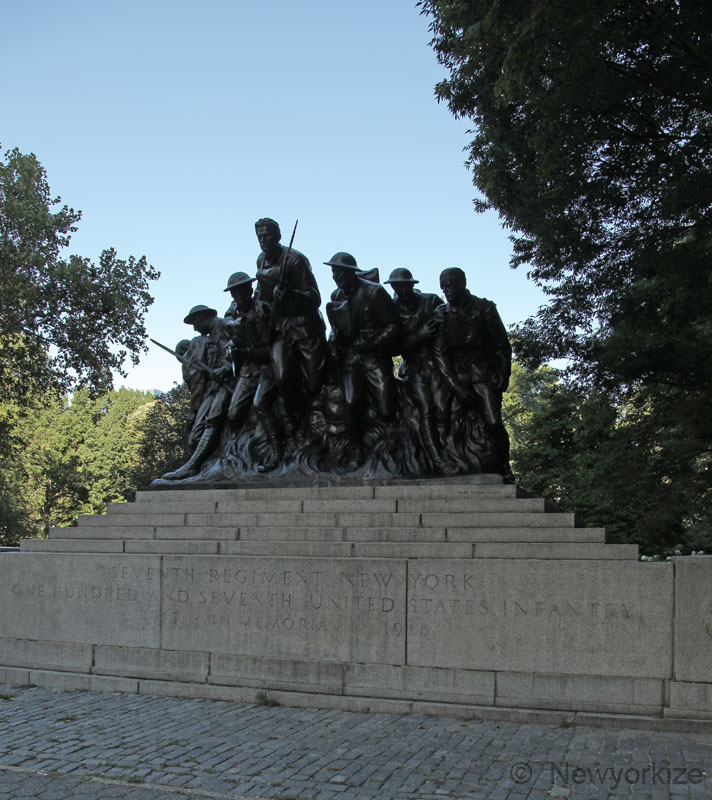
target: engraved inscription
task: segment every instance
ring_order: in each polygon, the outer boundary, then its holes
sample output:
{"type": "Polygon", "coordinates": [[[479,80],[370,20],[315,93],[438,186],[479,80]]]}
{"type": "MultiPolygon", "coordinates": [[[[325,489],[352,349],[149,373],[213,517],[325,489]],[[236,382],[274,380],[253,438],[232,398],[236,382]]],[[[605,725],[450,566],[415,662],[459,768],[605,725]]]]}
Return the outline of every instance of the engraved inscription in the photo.
{"type": "Polygon", "coordinates": [[[160,574],[160,557],[150,556],[141,557],[115,554],[100,555],[90,554],[37,554],[31,553],[15,560],[0,576],[0,601],[7,613],[0,618],[0,636],[107,644],[130,644],[138,646],[156,646],[159,636],[160,574]]]}
{"type": "Polygon", "coordinates": [[[160,576],[159,570],[154,566],[98,565],[83,581],[65,582],[48,575],[40,582],[13,583],[10,588],[11,593],[18,597],[32,597],[41,599],[123,602],[151,601],[158,598],[158,583],[160,576]],[[144,582],[152,584],[147,593],[142,591],[144,582]]]}
{"type": "Polygon", "coordinates": [[[164,566],[164,640],[172,645],[189,629],[205,649],[288,656],[308,654],[320,658],[349,658],[362,651],[362,657],[394,658],[397,664],[402,656],[405,624],[405,566],[383,568],[378,562],[347,562],[336,559],[302,559],[295,565],[294,559],[266,558],[245,558],[236,556],[220,560],[220,567],[212,557],[170,558],[164,566]]]}
{"type": "Polygon", "coordinates": [[[427,574],[411,571],[408,576],[409,590],[408,611],[416,614],[431,615],[474,615],[504,618],[553,618],[562,617],[585,618],[592,620],[628,620],[634,618],[634,606],[623,603],[573,601],[546,596],[541,599],[519,598],[514,597],[496,598],[484,593],[482,587],[478,585],[474,574],[427,574]],[[421,593],[443,588],[448,596],[444,597],[424,597],[421,593]]]}
{"type": "Polygon", "coordinates": [[[650,580],[651,572],[638,563],[491,560],[482,563],[419,559],[410,561],[407,580],[408,662],[415,665],[534,671],[579,674],[594,669],[601,675],[647,674],[651,676],[666,675],[670,643],[664,634],[671,612],[659,599],[665,597],[666,575],[654,573],[660,585],[650,580]]]}

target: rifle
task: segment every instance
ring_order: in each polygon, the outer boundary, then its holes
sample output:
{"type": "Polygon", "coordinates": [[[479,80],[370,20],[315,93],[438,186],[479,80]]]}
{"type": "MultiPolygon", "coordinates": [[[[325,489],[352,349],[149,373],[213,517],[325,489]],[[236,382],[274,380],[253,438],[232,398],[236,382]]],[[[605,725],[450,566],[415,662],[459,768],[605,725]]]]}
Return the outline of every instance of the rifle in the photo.
{"type": "MultiPolygon", "coordinates": [[[[288,262],[292,247],[295,236],[298,223],[298,218],[295,223],[286,255],[283,262],[280,267],[279,279],[277,287],[283,290],[287,282],[288,262]]],[[[273,299],[270,319],[270,323],[274,323],[276,304],[273,299]]]]}
{"type": "Polygon", "coordinates": [[[189,367],[193,367],[211,376],[211,369],[201,361],[188,359],[180,355],[173,350],[154,339],[149,337],[150,341],[165,351],[171,354],[182,364],[189,367]]]}

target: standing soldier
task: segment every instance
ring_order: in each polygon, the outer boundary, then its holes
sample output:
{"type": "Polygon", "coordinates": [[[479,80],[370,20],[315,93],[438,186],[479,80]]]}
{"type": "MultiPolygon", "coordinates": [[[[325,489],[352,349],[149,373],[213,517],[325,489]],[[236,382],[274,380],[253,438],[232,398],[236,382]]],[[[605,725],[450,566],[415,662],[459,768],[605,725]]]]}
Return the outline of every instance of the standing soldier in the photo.
{"type": "Polygon", "coordinates": [[[195,419],[189,439],[189,445],[196,448],[188,462],[173,472],[166,473],[163,477],[168,480],[179,480],[195,475],[203,462],[215,448],[218,442],[232,391],[231,381],[232,367],[229,358],[229,342],[223,320],[217,316],[217,311],[204,305],[194,306],[184,319],[185,324],[190,324],[199,335],[192,340],[185,355],[189,362],[184,365],[184,377],[191,390],[191,409],[195,409],[195,419]]]}
{"type": "Polygon", "coordinates": [[[395,296],[394,301],[400,320],[401,329],[400,352],[403,358],[399,367],[398,375],[418,413],[421,440],[433,467],[437,472],[448,473],[453,472],[442,454],[442,445],[438,438],[437,427],[444,438],[449,415],[449,395],[435,366],[433,346],[440,326],[433,312],[444,303],[438,295],[420,292],[413,287],[419,282],[413,278],[411,271],[405,268],[398,268],[392,271],[386,283],[392,286],[395,296]]]}
{"type": "Polygon", "coordinates": [[[239,316],[237,301],[238,293],[237,288],[240,284],[241,278],[246,274],[242,272],[235,272],[229,277],[227,285],[223,292],[230,292],[232,300],[225,313],[224,318],[226,321],[231,320],[236,320],[239,316]]]}
{"type": "Polygon", "coordinates": [[[262,426],[271,449],[271,455],[257,467],[259,472],[273,471],[282,457],[282,445],[279,427],[273,408],[278,395],[270,357],[270,325],[271,309],[268,304],[254,298],[252,284],[255,279],[243,272],[237,272],[230,277],[226,291],[231,291],[236,314],[234,319],[227,321],[225,327],[233,341],[234,349],[240,364],[237,383],[230,402],[227,415],[232,426],[237,429],[243,424],[251,408],[254,407],[262,426]]]}
{"type": "Polygon", "coordinates": [[[508,386],[511,369],[511,345],[495,304],[488,300],[474,296],[467,290],[465,273],[460,268],[448,268],[441,273],[440,282],[447,304],[438,308],[436,314],[440,321],[440,330],[435,341],[435,360],[446,385],[465,408],[477,411],[482,418],[490,451],[484,458],[483,471],[499,473],[508,479],[512,478],[509,462],[509,438],[502,420],[502,395],[508,386]]]}
{"type": "Polygon", "coordinates": [[[361,418],[359,407],[366,397],[370,398],[377,417],[385,424],[393,419],[395,408],[395,379],[393,373],[392,353],[397,344],[399,329],[398,315],[392,299],[382,286],[359,277],[359,270],[355,258],[350,253],[338,252],[325,264],[332,267],[332,274],[337,287],[326,308],[333,332],[334,348],[340,374],[355,461],[360,453],[360,439],[357,421],[361,418]]]}
{"type": "Polygon", "coordinates": [[[254,224],[261,251],[257,259],[257,283],[256,299],[272,305],[271,361],[277,388],[287,405],[293,409],[298,406],[300,395],[312,400],[318,393],[322,382],[326,355],[324,322],[319,311],[321,300],[319,290],[308,259],[299,251],[280,245],[281,233],[278,223],[269,218],[262,218],[254,224]]]}

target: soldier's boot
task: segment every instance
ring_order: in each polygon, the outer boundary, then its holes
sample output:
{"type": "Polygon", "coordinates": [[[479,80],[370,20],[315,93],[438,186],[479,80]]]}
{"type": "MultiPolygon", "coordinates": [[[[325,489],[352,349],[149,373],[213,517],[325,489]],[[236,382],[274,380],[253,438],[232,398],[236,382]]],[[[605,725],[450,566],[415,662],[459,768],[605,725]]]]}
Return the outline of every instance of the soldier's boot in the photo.
{"type": "Polygon", "coordinates": [[[270,453],[258,466],[258,472],[263,473],[273,471],[282,459],[283,452],[279,426],[275,417],[272,413],[264,412],[260,414],[260,421],[264,430],[267,441],[270,448],[270,453]]]}
{"type": "Polygon", "coordinates": [[[202,463],[213,450],[219,434],[218,430],[211,427],[205,429],[193,453],[188,461],[183,466],[172,472],[165,473],[162,479],[169,480],[179,480],[193,476],[197,474],[202,463]]]}
{"type": "Polygon", "coordinates": [[[425,417],[421,426],[421,436],[424,447],[433,467],[434,472],[446,475],[453,475],[458,471],[442,457],[440,449],[436,442],[435,427],[432,419],[425,417]]]}

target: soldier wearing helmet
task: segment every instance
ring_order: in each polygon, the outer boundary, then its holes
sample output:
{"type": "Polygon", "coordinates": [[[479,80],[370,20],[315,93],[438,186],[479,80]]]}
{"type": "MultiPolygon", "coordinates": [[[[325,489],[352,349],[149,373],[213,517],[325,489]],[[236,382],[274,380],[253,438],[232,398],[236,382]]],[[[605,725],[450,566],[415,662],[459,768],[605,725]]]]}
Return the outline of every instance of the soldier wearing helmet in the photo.
{"type": "Polygon", "coordinates": [[[254,281],[244,272],[239,271],[231,274],[224,292],[230,292],[232,300],[223,317],[227,320],[236,320],[239,316],[237,304],[238,297],[240,293],[239,287],[247,281],[254,281]]]}
{"type": "Polygon", "coordinates": [[[229,355],[229,341],[223,319],[218,317],[216,310],[204,305],[195,305],[184,318],[185,323],[191,325],[199,335],[191,340],[185,354],[189,363],[184,366],[183,375],[191,390],[191,415],[194,419],[188,443],[195,448],[189,460],[178,469],[163,476],[166,480],[179,480],[195,475],[202,464],[215,448],[218,442],[232,391],[232,368],[229,355]]]}
{"type": "Polygon", "coordinates": [[[332,274],[337,287],[326,307],[333,333],[334,350],[339,363],[352,447],[356,459],[360,450],[359,422],[363,416],[359,413],[362,402],[368,397],[378,418],[384,422],[392,421],[395,409],[395,385],[392,356],[399,332],[398,314],[388,293],[381,285],[361,278],[355,258],[349,253],[339,252],[324,264],[332,268],[332,274]]]}
{"type": "Polygon", "coordinates": [[[433,312],[444,302],[435,294],[421,292],[414,287],[419,281],[413,278],[411,271],[405,268],[395,268],[385,283],[391,285],[395,294],[394,301],[401,323],[400,353],[403,357],[397,373],[417,411],[419,420],[420,439],[435,472],[450,473],[452,469],[443,456],[443,447],[449,415],[449,394],[435,366],[433,347],[439,326],[433,312]]]}
{"type": "Polygon", "coordinates": [[[271,360],[278,391],[293,412],[301,411],[299,399],[313,399],[318,393],[322,383],[326,354],[324,322],[319,311],[321,300],[319,290],[308,259],[300,252],[280,244],[281,234],[279,225],[271,218],[261,218],[254,224],[261,251],[257,259],[257,282],[256,299],[272,305],[271,360]]]}
{"type": "Polygon", "coordinates": [[[258,466],[258,471],[265,472],[274,470],[282,456],[281,432],[274,411],[274,404],[278,396],[270,355],[270,327],[271,309],[268,303],[254,298],[252,284],[256,280],[243,272],[237,272],[230,276],[227,288],[233,298],[229,311],[233,308],[233,315],[226,323],[226,329],[232,340],[235,363],[240,365],[237,372],[237,384],[231,398],[227,415],[233,428],[237,429],[245,422],[251,408],[255,409],[270,447],[270,454],[258,466]]]}
{"type": "Polygon", "coordinates": [[[486,449],[481,458],[481,471],[498,473],[512,480],[509,458],[509,437],[502,421],[502,395],[508,386],[511,369],[511,347],[506,330],[493,302],[473,295],[468,291],[465,273],[459,268],[453,267],[443,271],[440,276],[440,284],[447,302],[436,311],[440,326],[434,349],[436,363],[446,385],[457,399],[464,410],[477,414],[484,424],[486,449]]]}

